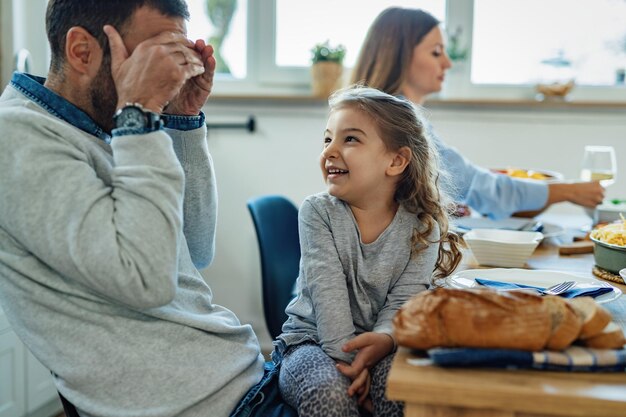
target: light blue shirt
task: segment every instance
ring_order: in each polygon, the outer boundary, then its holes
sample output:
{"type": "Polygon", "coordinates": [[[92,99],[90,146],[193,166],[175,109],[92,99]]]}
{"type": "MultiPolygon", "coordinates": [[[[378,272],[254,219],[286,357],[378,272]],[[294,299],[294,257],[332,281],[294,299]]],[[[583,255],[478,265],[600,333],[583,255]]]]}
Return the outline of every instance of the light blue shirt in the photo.
{"type": "Polygon", "coordinates": [[[435,133],[432,126],[427,126],[428,130],[439,153],[441,166],[447,171],[448,177],[442,179],[442,185],[444,189],[456,202],[468,205],[476,211],[493,219],[506,218],[519,211],[538,210],[546,205],[548,198],[548,185],[544,182],[533,180],[516,179],[506,175],[498,174],[477,166],[459,153],[456,149],[445,144],[435,133]]]}

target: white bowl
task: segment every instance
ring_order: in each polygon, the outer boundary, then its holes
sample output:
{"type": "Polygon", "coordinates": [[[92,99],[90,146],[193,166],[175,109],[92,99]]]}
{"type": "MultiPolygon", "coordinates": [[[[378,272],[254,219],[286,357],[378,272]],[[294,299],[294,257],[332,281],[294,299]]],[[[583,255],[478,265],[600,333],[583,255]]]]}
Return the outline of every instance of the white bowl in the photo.
{"type": "Polygon", "coordinates": [[[543,238],[542,233],[534,232],[489,229],[473,229],[462,236],[467,243],[478,263],[482,265],[505,267],[523,267],[530,256],[543,238]]]}
{"type": "Polygon", "coordinates": [[[595,223],[608,223],[619,220],[621,219],[620,214],[626,216],[626,203],[622,203],[614,204],[610,202],[606,202],[602,204],[597,206],[595,210],[590,210],[591,213],[588,213],[595,223]]]}

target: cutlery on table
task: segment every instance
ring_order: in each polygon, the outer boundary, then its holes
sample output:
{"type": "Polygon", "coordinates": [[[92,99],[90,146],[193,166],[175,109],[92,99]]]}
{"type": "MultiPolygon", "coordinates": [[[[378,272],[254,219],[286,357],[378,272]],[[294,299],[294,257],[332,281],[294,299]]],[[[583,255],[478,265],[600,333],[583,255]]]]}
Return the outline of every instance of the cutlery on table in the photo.
{"type": "Polygon", "coordinates": [[[576,283],[575,281],[566,281],[554,285],[543,290],[537,290],[543,295],[558,295],[563,293],[567,291],[573,287],[576,283]]]}
{"type": "Polygon", "coordinates": [[[526,224],[519,229],[517,229],[521,231],[542,232],[544,228],[543,222],[539,221],[531,221],[526,224]]]}

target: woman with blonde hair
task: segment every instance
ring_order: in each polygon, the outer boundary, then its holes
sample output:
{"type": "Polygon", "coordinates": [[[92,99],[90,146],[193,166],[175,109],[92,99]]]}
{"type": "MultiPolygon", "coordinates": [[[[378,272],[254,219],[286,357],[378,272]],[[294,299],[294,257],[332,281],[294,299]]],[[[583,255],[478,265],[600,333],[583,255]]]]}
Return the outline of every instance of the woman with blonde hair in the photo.
{"type": "MultiPolygon", "coordinates": [[[[424,10],[392,7],[382,11],[370,27],[352,74],[352,83],[361,83],[397,96],[403,96],[417,105],[422,105],[429,94],[440,91],[445,78],[445,74],[452,64],[446,53],[444,36],[438,20],[424,10]]],[[[543,210],[553,203],[566,201],[586,207],[592,208],[601,203],[604,197],[604,189],[598,181],[571,183],[546,183],[538,181],[528,181],[497,174],[473,164],[454,148],[448,146],[434,133],[432,126],[428,126],[444,167],[449,171],[450,176],[441,183],[458,203],[468,205],[482,214],[495,218],[507,217],[517,212],[543,210]]]]}

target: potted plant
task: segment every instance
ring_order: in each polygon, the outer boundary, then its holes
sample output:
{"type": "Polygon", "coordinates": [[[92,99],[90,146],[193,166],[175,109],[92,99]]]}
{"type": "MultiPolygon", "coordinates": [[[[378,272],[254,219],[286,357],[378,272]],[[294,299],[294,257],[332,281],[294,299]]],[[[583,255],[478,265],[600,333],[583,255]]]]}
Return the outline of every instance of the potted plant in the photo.
{"type": "Polygon", "coordinates": [[[469,52],[467,47],[462,47],[461,42],[462,28],[458,25],[456,29],[453,33],[448,33],[448,40],[447,53],[449,57],[453,62],[457,62],[464,61],[467,57],[469,52]]]}
{"type": "Polygon", "coordinates": [[[343,71],[343,60],[345,56],[346,50],[344,46],[340,44],[335,47],[331,46],[328,41],[315,45],[311,50],[312,56],[311,60],[312,64],[311,70],[312,80],[312,92],[315,97],[326,98],[335,90],[340,87],[340,82],[343,71]]]}
{"type": "Polygon", "coordinates": [[[206,0],[205,7],[206,13],[214,27],[214,32],[209,38],[207,42],[214,47],[214,56],[216,60],[216,72],[230,74],[231,72],[227,62],[221,54],[222,45],[228,34],[233,16],[234,16],[237,6],[237,0],[206,0]]]}
{"type": "Polygon", "coordinates": [[[445,83],[442,89],[442,96],[446,98],[459,97],[463,97],[466,93],[466,80],[468,69],[466,64],[469,54],[469,48],[463,40],[463,31],[461,26],[457,26],[453,31],[450,27],[447,32],[447,44],[446,51],[448,58],[452,61],[452,65],[446,75],[445,83]]]}

